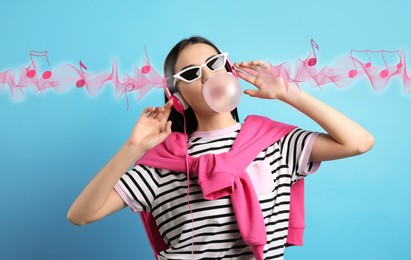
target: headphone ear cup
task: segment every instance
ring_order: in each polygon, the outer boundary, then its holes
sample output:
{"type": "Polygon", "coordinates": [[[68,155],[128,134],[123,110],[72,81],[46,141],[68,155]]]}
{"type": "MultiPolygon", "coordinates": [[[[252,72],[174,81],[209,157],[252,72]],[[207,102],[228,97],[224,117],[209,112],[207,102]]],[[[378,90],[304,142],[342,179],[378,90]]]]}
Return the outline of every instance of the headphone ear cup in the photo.
{"type": "Polygon", "coordinates": [[[171,97],[173,100],[173,106],[176,111],[182,114],[184,114],[184,111],[189,107],[187,103],[184,99],[179,92],[175,92],[171,97]]]}
{"type": "Polygon", "coordinates": [[[176,111],[182,114],[184,114],[184,111],[189,107],[188,104],[180,94],[181,93],[176,92],[173,94],[172,95],[169,88],[168,88],[166,80],[163,80],[163,86],[166,97],[173,100],[173,106],[176,111]]]}

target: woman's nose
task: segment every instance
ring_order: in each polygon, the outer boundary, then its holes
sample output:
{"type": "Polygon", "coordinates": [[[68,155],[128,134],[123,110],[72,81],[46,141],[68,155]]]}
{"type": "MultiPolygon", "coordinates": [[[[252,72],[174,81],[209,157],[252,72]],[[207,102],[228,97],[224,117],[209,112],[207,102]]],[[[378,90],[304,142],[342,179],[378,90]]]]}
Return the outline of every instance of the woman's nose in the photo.
{"type": "Polygon", "coordinates": [[[204,84],[209,78],[210,77],[212,72],[210,72],[210,70],[208,68],[204,67],[202,69],[202,83],[204,84]]]}

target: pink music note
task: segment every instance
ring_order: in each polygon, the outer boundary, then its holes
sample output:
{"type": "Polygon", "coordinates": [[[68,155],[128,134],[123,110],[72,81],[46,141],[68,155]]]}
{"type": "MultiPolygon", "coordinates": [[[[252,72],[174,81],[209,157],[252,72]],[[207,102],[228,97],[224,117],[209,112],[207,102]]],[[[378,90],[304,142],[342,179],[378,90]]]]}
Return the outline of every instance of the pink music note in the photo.
{"type": "Polygon", "coordinates": [[[83,67],[86,71],[87,69],[87,68],[82,62],[81,60],[79,63],[80,67],[81,77],[81,79],[79,79],[76,83],[76,87],[80,88],[84,86],[85,84],[85,78],[83,70],[83,67]]]}
{"type": "Polygon", "coordinates": [[[151,68],[150,62],[146,51],[146,45],[145,47],[146,63],[148,65],[143,66],[141,70],[143,74],[146,74],[150,72],[151,68]]]}
{"type": "Polygon", "coordinates": [[[349,78],[353,78],[357,76],[358,72],[354,59],[354,58],[352,54],[353,50],[350,50],[350,57],[355,68],[356,69],[353,69],[348,72],[348,76],[349,78]]]}
{"type": "MultiPolygon", "coordinates": [[[[352,53],[355,52],[366,52],[368,56],[368,51],[358,51],[350,50],[350,56],[353,66],[354,64],[354,69],[350,70],[348,73],[348,77],[351,79],[357,77],[358,73],[357,65],[355,64],[355,60],[359,62],[360,64],[364,64],[360,62],[355,58],[354,57],[352,53]]],[[[369,62],[369,67],[371,67],[371,62],[369,62]]],[[[365,66],[367,67],[367,63],[365,66]]]]}
{"type": "Polygon", "coordinates": [[[396,66],[397,69],[395,73],[398,74],[396,73],[400,73],[402,66],[403,68],[402,57],[400,51],[401,50],[398,50],[396,51],[399,57],[399,61],[396,66]]]}
{"type": "Polygon", "coordinates": [[[379,74],[381,78],[385,78],[389,76],[389,69],[384,56],[384,52],[393,53],[397,53],[399,57],[399,61],[396,66],[396,71],[392,74],[399,74],[401,70],[402,66],[403,66],[401,57],[400,52],[399,50],[393,51],[386,51],[382,50],[382,57],[385,65],[385,69],[379,72],[381,73],[379,74]]]}
{"type": "Polygon", "coordinates": [[[311,43],[312,49],[314,53],[314,58],[310,58],[307,63],[309,65],[307,66],[312,66],[316,65],[317,62],[316,53],[314,49],[315,47],[318,51],[319,49],[319,47],[316,42],[312,39],[311,38],[311,43]]]}
{"type": "Polygon", "coordinates": [[[42,75],[42,78],[45,79],[49,79],[52,75],[50,65],[47,54],[47,51],[36,51],[32,50],[31,49],[30,54],[31,63],[27,69],[27,70],[26,74],[28,78],[33,78],[36,74],[36,69],[35,64],[33,60],[33,56],[42,57],[44,56],[46,59],[48,66],[48,68],[49,70],[44,71],[42,75]],[[29,69],[31,68],[32,65],[33,67],[33,69],[29,69]]]}
{"type": "MultiPolygon", "coordinates": [[[[370,51],[368,52],[373,52],[381,55],[384,65],[385,68],[381,69],[378,67],[372,67],[365,69],[365,72],[373,87],[375,91],[379,92],[383,90],[385,88],[389,81],[391,77],[395,75],[400,74],[401,70],[397,67],[402,67],[401,58],[399,54],[399,50],[391,51],[383,50],[379,50],[377,51],[370,51]],[[391,64],[387,63],[386,56],[387,53],[391,55],[392,54],[396,53],[399,55],[400,61],[396,64],[391,64]]],[[[362,62],[361,65],[363,65],[362,62]]]]}
{"type": "Polygon", "coordinates": [[[372,64],[371,63],[369,55],[369,51],[367,49],[366,53],[368,58],[368,61],[365,65],[366,68],[370,68],[372,64]]]}
{"type": "MultiPolygon", "coordinates": [[[[351,50],[350,53],[350,57],[355,68],[355,69],[350,70],[348,73],[349,78],[353,78],[357,76],[358,74],[358,70],[355,62],[354,59],[359,63],[361,64],[362,69],[364,69],[360,71],[364,72],[363,70],[367,69],[372,69],[372,65],[369,54],[370,51],[368,50],[357,51],[355,50],[351,50]],[[357,52],[361,53],[365,52],[367,56],[368,60],[368,62],[366,63],[364,63],[358,60],[353,57],[352,52],[357,52]]],[[[368,70],[367,70],[365,71],[370,71],[368,70]]]]}
{"type": "Polygon", "coordinates": [[[385,69],[381,71],[380,72],[379,74],[381,78],[386,78],[389,74],[388,66],[385,59],[384,54],[384,50],[382,50],[382,57],[385,65],[385,69]]]}

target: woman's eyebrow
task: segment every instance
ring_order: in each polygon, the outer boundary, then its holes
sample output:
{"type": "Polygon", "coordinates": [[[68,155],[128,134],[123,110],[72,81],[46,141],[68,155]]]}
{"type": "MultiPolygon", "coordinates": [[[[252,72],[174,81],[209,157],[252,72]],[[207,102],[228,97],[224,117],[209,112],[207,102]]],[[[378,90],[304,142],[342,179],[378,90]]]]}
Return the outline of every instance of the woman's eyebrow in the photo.
{"type": "MultiPolygon", "coordinates": [[[[193,64],[189,64],[191,65],[188,65],[182,68],[180,71],[182,71],[187,68],[189,67],[196,66],[198,65],[193,64]]],[[[213,55],[209,57],[205,60],[205,63],[209,60],[219,54],[214,54],[216,55],[213,55]]]]}

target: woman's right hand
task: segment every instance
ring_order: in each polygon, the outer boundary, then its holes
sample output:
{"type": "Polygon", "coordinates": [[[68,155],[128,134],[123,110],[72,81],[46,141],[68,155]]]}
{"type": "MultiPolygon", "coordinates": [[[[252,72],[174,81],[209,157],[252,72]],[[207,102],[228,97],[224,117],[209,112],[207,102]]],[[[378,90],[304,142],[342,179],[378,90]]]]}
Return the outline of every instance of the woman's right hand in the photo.
{"type": "Polygon", "coordinates": [[[145,108],[133,129],[127,142],[131,145],[139,147],[145,152],[149,150],[163,141],[171,132],[171,121],[167,121],[169,115],[171,111],[173,102],[171,98],[163,107],[159,107],[153,108],[151,107],[145,108]]]}

